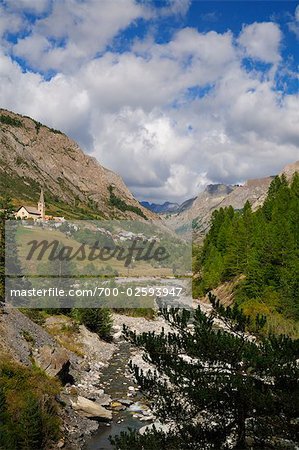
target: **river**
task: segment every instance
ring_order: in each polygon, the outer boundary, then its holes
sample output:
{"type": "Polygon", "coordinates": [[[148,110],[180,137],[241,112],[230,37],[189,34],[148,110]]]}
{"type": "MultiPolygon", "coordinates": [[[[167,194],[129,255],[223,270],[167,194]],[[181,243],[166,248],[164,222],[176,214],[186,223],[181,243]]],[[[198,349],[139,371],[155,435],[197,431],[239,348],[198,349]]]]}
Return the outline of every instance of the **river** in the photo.
{"type": "MultiPolygon", "coordinates": [[[[122,399],[128,399],[127,395],[129,386],[133,386],[137,387],[132,381],[125,376],[128,362],[130,358],[130,344],[126,342],[121,342],[113,356],[109,365],[103,372],[100,378],[102,387],[108,395],[110,395],[113,400],[122,399]]],[[[128,408],[127,407],[124,411],[113,411],[113,419],[109,426],[106,424],[101,424],[98,430],[88,442],[85,447],[85,450],[110,450],[114,448],[110,443],[109,438],[110,435],[114,436],[125,430],[129,427],[133,429],[139,429],[148,422],[142,422],[137,418],[135,413],[128,408]]],[[[134,401],[134,404],[140,402],[142,398],[141,394],[137,391],[136,395],[132,398],[128,398],[134,401]]]]}

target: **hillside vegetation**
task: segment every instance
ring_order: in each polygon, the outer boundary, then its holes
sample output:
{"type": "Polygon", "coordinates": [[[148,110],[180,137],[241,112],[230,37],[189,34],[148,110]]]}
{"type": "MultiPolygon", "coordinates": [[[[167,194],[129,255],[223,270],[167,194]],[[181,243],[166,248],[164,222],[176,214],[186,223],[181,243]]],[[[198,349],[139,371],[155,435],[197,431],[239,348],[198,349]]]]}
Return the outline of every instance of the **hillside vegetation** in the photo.
{"type": "Polygon", "coordinates": [[[58,441],[60,421],[57,415],[57,404],[54,398],[59,391],[59,385],[57,381],[49,378],[40,370],[35,367],[31,368],[27,368],[16,363],[2,358],[0,362],[0,450],[38,450],[48,448],[53,441],[58,441]]]}
{"type": "Polygon", "coordinates": [[[289,185],[285,175],[275,177],[270,186],[265,203],[254,213],[248,201],[242,211],[235,211],[232,207],[222,208],[213,213],[211,227],[204,241],[202,249],[198,252],[195,263],[195,270],[200,274],[195,284],[195,296],[201,296],[225,281],[230,281],[241,275],[240,280],[235,289],[234,296],[235,300],[248,315],[264,314],[268,317],[267,326],[269,331],[298,335],[299,303],[299,177],[297,172],[289,185]]]}

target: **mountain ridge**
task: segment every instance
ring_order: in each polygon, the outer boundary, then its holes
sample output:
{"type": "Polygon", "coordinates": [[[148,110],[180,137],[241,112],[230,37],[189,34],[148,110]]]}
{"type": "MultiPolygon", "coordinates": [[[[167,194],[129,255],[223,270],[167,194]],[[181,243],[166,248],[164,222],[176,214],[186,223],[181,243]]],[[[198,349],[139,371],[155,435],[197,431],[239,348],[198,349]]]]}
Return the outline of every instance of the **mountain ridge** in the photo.
{"type": "Polygon", "coordinates": [[[180,206],[178,203],[174,203],[167,201],[162,204],[152,203],[145,201],[141,201],[140,204],[149,210],[156,213],[161,214],[170,212],[174,212],[178,210],[180,206]]]}
{"type": "Polygon", "coordinates": [[[88,216],[96,218],[111,218],[134,219],[143,216],[150,220],[158,218],[153,213],[144,208],[133,196],[119,175],[104,167],[94,158],[84,153],[77,143],[61,132],[48,127],[33,119],[4,109],[0,109],[0,190],[11,196],[16,204],[21,201],[35,205],[39,195],[40,187],[44,188],[47,203],[50,211],[59,215],[66,211],[71,216],[84,216],[84,210],[88,216]],[[111,187],[115,198],[122,200],[122,209],[117,208],[109,199],[111,187]],[[129,206],[127,211],[124,205],[129,206]]]}
{"type": "MultiPolygon", "coordinates": [[[[178,232],[182,231],[182,235],[189,228],[188,225],[192,223],[194,231],[194,239],[201,242],[209,227],[211,216],[214,210],[231,206],[235,209],[242,209],[247,201],[251,203],[253,211],[258,209],[265,201],[269,187],[275,175],[267,177],[247,180],[243,185],[234,185],[214,184],[208,185],[204,191],[199,194],[189,206],[181,211],[178,211],[163,218],[164,224],[178,232]]],[[[285,166],[278,175],[285,174],[289,181],[295,172],[299,172],[299,160],[285,166]]]]}

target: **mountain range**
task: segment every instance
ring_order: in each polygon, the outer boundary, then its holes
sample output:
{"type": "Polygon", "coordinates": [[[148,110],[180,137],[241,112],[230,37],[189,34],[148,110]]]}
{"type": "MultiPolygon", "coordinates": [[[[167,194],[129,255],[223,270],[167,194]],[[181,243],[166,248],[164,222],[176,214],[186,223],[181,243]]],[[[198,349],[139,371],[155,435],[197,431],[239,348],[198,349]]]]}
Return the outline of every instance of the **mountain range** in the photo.
{"type": "MultiPolygon", "coordinates": [[[[84,153],[77,143],[60,131],[48,127],[33,119],[0,108],[0,192],[11,196],[16,207],[22,203],[35,206],[42,186],[44,189],[48,214],[62,215],[68,218],[86,218],[103,219],[112,218],[140,220],[144,219],[161,220],[169,228],[183,234],[188,230],[188,224],[192,223],[195,231],[195,238],[200,241],[208,229],[212,212],[221,207],[231,206],[235,209],[241,209],[248,200],[254,209],[262,205],[273,177],[269,176],[264,178],[248,180],[242,185],[211,184],[196,197],[187,200],[181,204],[166,201],[162,204],[145,202],[138,203],[120,176],[112,171],[103,167],[96,159],[84,153]]],[[[299,171],[299,161],[288,165],[281,171],[290,179],[295,171],[299,171]]]]}
{"type": "Polygon", "coordinates": [[[140,201],[141,205],[153,212],[157,214],[159,214],[178,213],[190,208],[196,198],[196,197],[186,200],[181,204],[167,201],[162,204],[152,203],[145,201],[140,201]]]}
{"type": "MultiPolygon", "coordinates": [[[[205,190],[196,197],[185,202],[174,213],[163,216],[164,224],[182,234],[183,234],[189,229],[188,224],[193,224],[194,236],[197,241],[201,241],[209,228],[210,221],[213,211],[222,207],[232,206],[235,210],[242,209],[248,200],[251,204],[254,211],[262,205],[267,195],[268,190],[274,175],[263,178],[247,180],[243,185],[235,185],[213,184],[207,186],[205,190]]],[[[288,179],[291,179],[294,173],[299,171],[299,161],[288,165],[279,174],[284,173],[288,179]]]]}
{"type": "Polygon", "coordinates": [[[140,204],[149,210],[158,214],[162,214],[170,212],[177,212],[180,206],[178,203],[174,203],[167,201],[162,204],[151,203],[146,201],[141,201],[140,204]]]}

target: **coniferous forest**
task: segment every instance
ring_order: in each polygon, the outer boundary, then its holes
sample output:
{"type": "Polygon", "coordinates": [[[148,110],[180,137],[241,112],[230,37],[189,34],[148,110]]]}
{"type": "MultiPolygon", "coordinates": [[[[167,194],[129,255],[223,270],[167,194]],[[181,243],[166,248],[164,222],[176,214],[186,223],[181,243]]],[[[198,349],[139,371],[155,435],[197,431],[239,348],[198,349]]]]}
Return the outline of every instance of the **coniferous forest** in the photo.
{"type": "Polygon", "coordinates": [[[194,286],[195,296],[204,295],[210,290],[227,281],[237,280],[234,295],[235,300],[248,315],[264,314],[268,316],[268,331],[290,333],[298,337],[299,298],[299,175],[295,174],[290,185],[284,175],[275,177],[270,186],[267,197],[262,207],[253,212],[248,201],[242,211],[236,211],[231,207],[214,211],[212,219],[211,228],[205,239],[203,247],[196,252],[195,271],[199,273],[194,286]]]}

